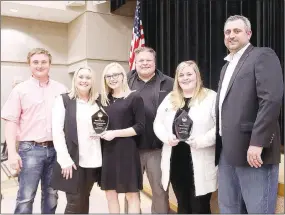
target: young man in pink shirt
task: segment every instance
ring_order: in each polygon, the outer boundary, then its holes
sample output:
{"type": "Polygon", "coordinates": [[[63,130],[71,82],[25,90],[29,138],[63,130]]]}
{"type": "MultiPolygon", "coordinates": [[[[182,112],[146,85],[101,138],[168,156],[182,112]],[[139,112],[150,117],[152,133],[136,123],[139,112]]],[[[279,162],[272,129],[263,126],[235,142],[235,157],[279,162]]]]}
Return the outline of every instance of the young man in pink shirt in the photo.
{"type": "Polygon", "coordinates": [[[28,54],[27,59],[31,72],[31,78],[14,87],[2,109],[1,118],[5,120],[5,134],[8,150],[8,160],[12,169],[19,171],[19,188],[16,203],[15,214],[21,213],[28,214],[33,212],[33,204],[39,182],[41,181],[42,198],[41,213],[54,214],[56,209],[58,196],[56,191],[50,187],[50,183],[53,165],[56,160],[56,152],[53,145],[51,126],[51,116],[53,103],[56,96],[67,92],[66,86],[49,78],[49,73],[52,57],[48,51],[42,48],[37,48],[32,50],[28,54]],[[16,150],[16,141],[19,140],[19,151],[16,150]]]}

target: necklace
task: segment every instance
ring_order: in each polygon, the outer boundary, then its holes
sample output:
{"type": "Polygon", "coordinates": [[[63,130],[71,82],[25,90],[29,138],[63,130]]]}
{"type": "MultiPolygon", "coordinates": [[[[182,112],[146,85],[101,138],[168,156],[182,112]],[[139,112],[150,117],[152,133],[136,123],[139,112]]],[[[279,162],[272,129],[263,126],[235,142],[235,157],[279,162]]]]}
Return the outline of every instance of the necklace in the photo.
{"type": "Polygon", "coordinates": [[[119,99],[121,98],[116,98],[112,96],[112,100],[114,104],[118,99],[119,99]]]}

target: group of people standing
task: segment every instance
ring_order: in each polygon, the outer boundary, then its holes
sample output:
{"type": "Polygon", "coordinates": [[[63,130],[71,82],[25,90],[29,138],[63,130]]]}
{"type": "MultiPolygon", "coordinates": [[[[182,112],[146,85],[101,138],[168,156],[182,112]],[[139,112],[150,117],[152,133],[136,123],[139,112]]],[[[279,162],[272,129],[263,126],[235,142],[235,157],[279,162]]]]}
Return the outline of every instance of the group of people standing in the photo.
{"type": "Polygon", "coordinates": [[[135,71],[126,72],[119,63],[109,63],[102,72],[100,90],[97,90],[95,73],[88,67],[79,68],[74,74],[71,89],[67,90],[63,85],[48,78],[52,57],[46,49],[38,48],[30,51],[27,58],[32,74],[30,79],[18,84],[12,91],[2,110],[1,118],[6,121],[5,133],[11,167],[19,171],[19,185],[15,213],[32,213],[34,197],[40,180],[42,192],[42,213],[55,213],[58,198],[57,189],[66,192],[67,203],[65,213],[89,213],[89,196],[95,182],[105,191],[110,213],[120,213],[118,194],[125,193],[128,213],[140,213],[140,199],[139,192],[143,186],[143,173],[146,172],[152,191],[152,213],[169,213],[168,189],[171,182],[178,204],[178,213],[211,213],[210,206],[211,193],[217,190],[220,213],[274,213],[276,204],[278,180],[278,168],[280,160],[280,129],[278,123],[283,94],[282,70],[278,58],[272,49],[253,47],[249,41],[252,33],[249,20],[243,16],[236,15],[228,18],[224,27],[224,36],[225,44],[230,53],[225,59],[226,63],[222,69],[217,93],[204,87],[198,65],[192,60],[181,62],[177,67],[174,80],[156,69],[156,52],[150,47],[139,47],[135,52],[135,71]],[[184,110],[193,122],[188,140],[180,140],[176,134],[174,121],[184,110]],[[94,134],[91,117],[100,110],[109,116],[108,130],[100,134],[94,134]],[[18,152],[15,146],[17,140],[20,142],[18,152]]]}

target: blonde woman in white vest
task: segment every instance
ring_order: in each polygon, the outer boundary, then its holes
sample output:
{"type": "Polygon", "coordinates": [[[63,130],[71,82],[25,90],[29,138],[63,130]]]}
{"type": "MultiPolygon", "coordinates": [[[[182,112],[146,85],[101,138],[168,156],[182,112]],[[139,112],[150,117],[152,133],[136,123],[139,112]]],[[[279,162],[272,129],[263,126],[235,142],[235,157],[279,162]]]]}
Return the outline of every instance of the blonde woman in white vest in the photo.
{"type": "Polygon", "coordinates": [[[173,91],[167,95],[159,107],[157,113],[154,123],[154,131],[156,135],[163,143],[161,166],[162,174],[162,184],[165,190],[167,190],[170,182],[171,183],[178,202],[178,213],[184,213],[188,214],[195,213],[199,214],[210,213],[210,201],[212,192],[217,191],[217,167],[215,167],[215,124],[216,120],[215,111],[216,92],[203,87],[200,72],[197,64],[193,61],[184,61],[179,64],[176,71],[173,91]],[[189,138],[184,141],[180,141],[177,137],[174,124],[174,120],[181,114],[184,109],[192,121],[191,129],[189,129],[189,138]]]}

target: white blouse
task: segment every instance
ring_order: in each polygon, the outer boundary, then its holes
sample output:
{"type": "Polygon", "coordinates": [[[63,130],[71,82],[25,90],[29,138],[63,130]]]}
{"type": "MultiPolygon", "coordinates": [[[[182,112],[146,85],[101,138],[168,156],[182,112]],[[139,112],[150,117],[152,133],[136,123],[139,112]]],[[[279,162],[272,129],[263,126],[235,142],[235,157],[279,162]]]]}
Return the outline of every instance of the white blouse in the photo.
{"type": "MultiPolygon", "coordinates": [[[[215,108],[216,98],[216,92],[205,89],[207,92],[207,96],[200,102],[196,101],[195,100],[188,113],[189,116],[193,121],[192,131],[190,137],[194,137],[196,142],[195,146],[190,144],[188,140],[184,141],[190,145],[190,147],[193,165],[194,178],[195,192],[195,196],[200,196],[217,190],[217,166],[215,166],[215,162],[216,120],[215,108]]],[[[161,158],[161,169],[162,173],[161,180],[164,189],[167,190],[169,185],[170,177],[170,163],[172,148],[168,143],[168,135],[172,133],[172,127],[176,112],[172,107],[172,104],[170,98],[171,93],[169,93],[162,102],[158,108],[156,117],[153,126],[155,135],[163,142],[161,158]]]]}
{"type": "MultiPolygon", "coordinates": [[[[85,168],[94,168],[102,166],[102,157],[100,139],[92,140],[90,137],[90,133],[94,131],[92,126],[91,117],[99,108],[96,103],[92,105],[82,100],[78,99],[76,101],[77,108],[76,106],[77,135],[78,133],[79,159],[79,166],[85,168]]],[[[62,96],[58,96],[55,100],[52,112],[52,127],[53,141],[55,149],[57,153],[57,160],[62,169],[70,166],[74,164],[74,162],[71,158],[68,152],[66,143],[65,136],[63,129],[64,128],[65,110],[62,98],[62,96]]]]}

